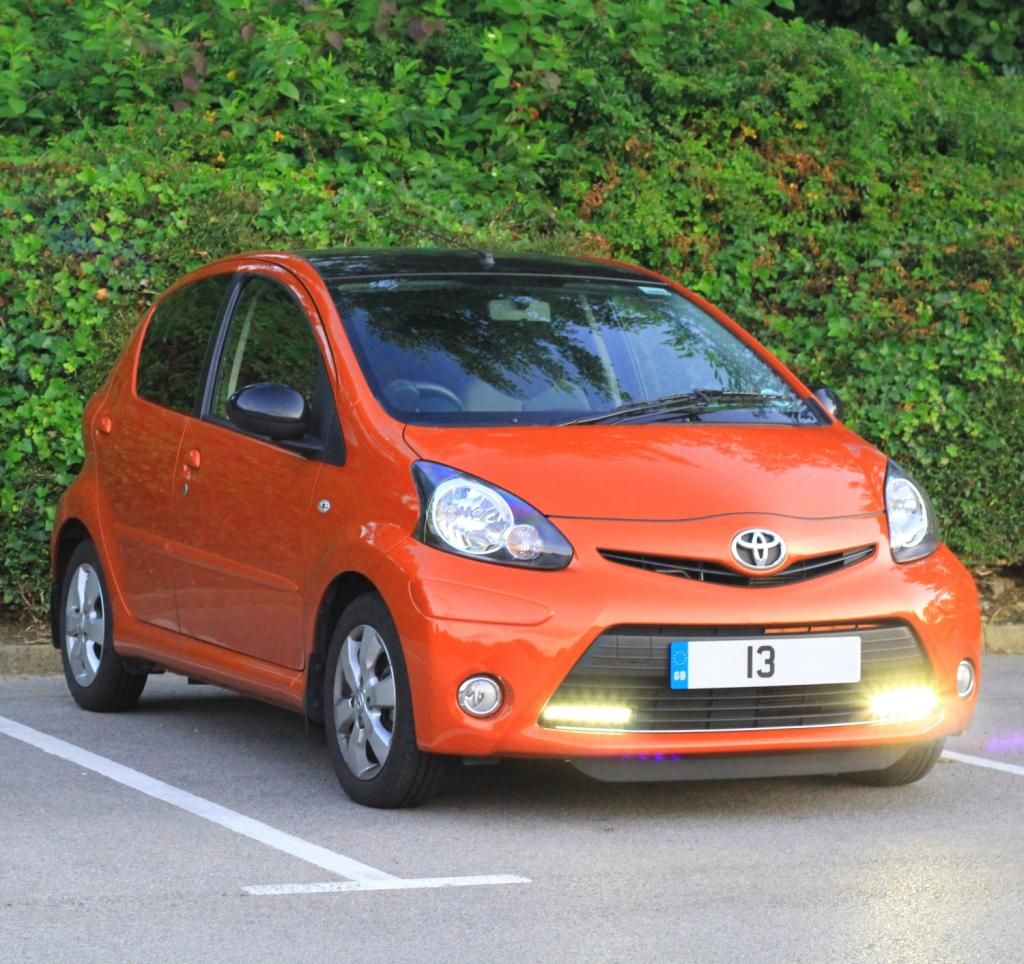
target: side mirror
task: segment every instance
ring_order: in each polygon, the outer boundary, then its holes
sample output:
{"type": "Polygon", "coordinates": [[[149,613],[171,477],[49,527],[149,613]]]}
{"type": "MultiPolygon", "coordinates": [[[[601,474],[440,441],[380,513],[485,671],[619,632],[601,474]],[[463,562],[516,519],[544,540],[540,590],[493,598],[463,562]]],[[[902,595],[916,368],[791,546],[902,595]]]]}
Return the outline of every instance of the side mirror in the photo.
{"type": "Polygon", "coordinates": [[[244,430],[277,441],[291,441],[303,438],[309,430],[310,416],[308,403],[301,393],[289,387],[274,383],[257,383],[243,388],[231,396],[227,404],[227,412],[230,420],[244,430]]]}
{"type": "Polygon", "coordinates": [[[844,406],[838,395],[832,389],[825,387],[819,387],[814,391],[813,396],[819,403],[831,416],[840,421],[844,420],[844,406]]]}

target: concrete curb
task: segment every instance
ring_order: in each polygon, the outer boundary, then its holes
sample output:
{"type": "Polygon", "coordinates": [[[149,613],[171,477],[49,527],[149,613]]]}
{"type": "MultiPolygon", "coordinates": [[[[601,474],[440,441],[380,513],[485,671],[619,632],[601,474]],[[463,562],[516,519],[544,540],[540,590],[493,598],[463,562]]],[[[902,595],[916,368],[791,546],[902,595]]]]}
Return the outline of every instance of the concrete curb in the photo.
{"type": "Polygon", "coordinates": [[[60,652],[48,643],[31,643],[27,644],[0,644],[0,676],[9,676],[13,675],[32,676],[58,674],[62,672],[60,652]]]}
{"type": "Polygon", "coordinates": [[[984,626],[985,646],[986,652],[999,653],[1024,654],[1024,624],[993,624],[984,626]]]}
{"type": "MultiPolygon", "coordinates": [[[[0,644],[0,676],[33,676],[62,673],[60,653],[47,642],[21,644],[0,644]]],[[[1024,624],[997,624],[984,626],[985,650],[989,653],[1012,654],[1024,655],[1024,624]]]]}

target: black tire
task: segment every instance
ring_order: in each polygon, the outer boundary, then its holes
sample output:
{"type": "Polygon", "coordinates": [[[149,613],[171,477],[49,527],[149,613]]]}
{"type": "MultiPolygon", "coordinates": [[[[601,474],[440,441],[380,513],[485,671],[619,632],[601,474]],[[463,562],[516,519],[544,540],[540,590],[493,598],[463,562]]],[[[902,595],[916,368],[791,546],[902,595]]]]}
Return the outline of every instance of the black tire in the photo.
{"type": "Polygon", "coordinates": [[[909,784],[920,780],[932,770],[941,755],[945,743],[944,739],[912,745],[900,759],[885,769],[850,773],[847,777],[854,782],[864,785],[880,787],[893,787],[909,784]]]}
{"type": "Polygon", "coordinates": [[[366,594],[353,601],[344,611],[333,630],[328,649],[323,692],[326,738],[331,761],[342,788],[354,802],[374,808],[404,808],[420,805],[436,792],[446,765],[445,758],[422,752],[417,746],[408,675],[398,634],[386,605],[377,594],[366,594]],[[354,656],[359,667],[382,646],[384,651],[371,660],[371,669],[360,675],[355,690],[349,683],[356,672],[348,662],[349,675],[341,661],[354,656]],[[383,734],[391,737],[385,754],[374,751],[371,729],[379,747],[384,746],[383,734]]]}
{"type": "Polygon", "coordinates": [[[82,708],[95,712],[118,712],[133,708],[137,703],[148,678],[145,673],[130,672],[113,648],[113,614],[102,566],[93,543],[87,539],[76,547],[69,561],[62,579],[58,615],[59,637],[64,674],[71,695],[82,708]]]}

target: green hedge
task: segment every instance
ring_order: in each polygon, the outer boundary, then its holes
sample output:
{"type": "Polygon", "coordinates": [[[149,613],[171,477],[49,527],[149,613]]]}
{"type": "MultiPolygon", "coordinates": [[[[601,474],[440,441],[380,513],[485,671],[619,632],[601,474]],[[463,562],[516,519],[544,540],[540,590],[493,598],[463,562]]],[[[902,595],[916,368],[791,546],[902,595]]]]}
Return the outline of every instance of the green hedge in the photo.
{"type": "Polygon", "coordinates": [[[1009,73],[1019,73],[1024,67],[1024,7],[1019,0],[735,0],[740,3],[753,2],[830,24],[850,27],[877,41],[897,45],[903,56],[913,59],[926,52],[952,58],[964,58],[969,62],[1009,73]]]}
{"type": "Polygon", "coordinates": [[[850,424],[914,470],[932,494],[953,545],[975,561],[1024,560],[1024,499],[1018,453],[1024,448],[1024,180],[1024,93],[1013,81],[929,58],[912,67],[848,31],[778,21],[757,9],[696,2],[503,0],[415,3],[276,3],[271,0],[119,4],[22,0],[0,11],[0,39],[7,61],[0,88],[0,288],[0,598],[38,610],[45,591],[46,537],[57,495],[79,467],[81,405],[103,377],[141,310],[175,277],[214,256],[250,248],[401,243],[572,251],[620,256],[664,270],[712,299],[757,333],[813,384],[829,383],[847,400],[850,424]]]}

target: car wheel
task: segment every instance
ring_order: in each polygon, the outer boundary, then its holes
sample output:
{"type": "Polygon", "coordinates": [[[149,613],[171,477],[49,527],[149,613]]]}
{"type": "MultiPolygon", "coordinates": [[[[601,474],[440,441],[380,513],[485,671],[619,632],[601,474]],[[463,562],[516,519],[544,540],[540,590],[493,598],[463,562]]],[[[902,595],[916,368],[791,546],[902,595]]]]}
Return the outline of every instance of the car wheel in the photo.
{"type": "Polygon", "coordinates": [[[940,757],[945,741],[941,739],[936,741],[912,745],[900,759],[885,769],[850,773],[848,777],[854,782],[869,786],[890,787],[913,783],[921,779],[931,771],[940,757]]]}
{"type": "Polygon", "coordinates": [[[84,709],[97,712],[114,712],[130,709],[136,705],[146,683],[146,674],[129,671],[113,648],[113,617],[103,571],[94,544],[86,540],[76,547],[67,566],[62,583],[59,617],[62,663],[67,684],[74,699],[84,709]]]}
{"type": "Polygon", "coordinates": [[[329,753],[340,784],[352,801],[375,808],[398,808],[419,805],[436,791],[444,766],[443,758],[420,751],[417,747],[409,683],[400,641],[389,611],[378,595],[366,594],[349,604],[334,628],[330,642],[324,682],[325,725],[329,753]]]}

